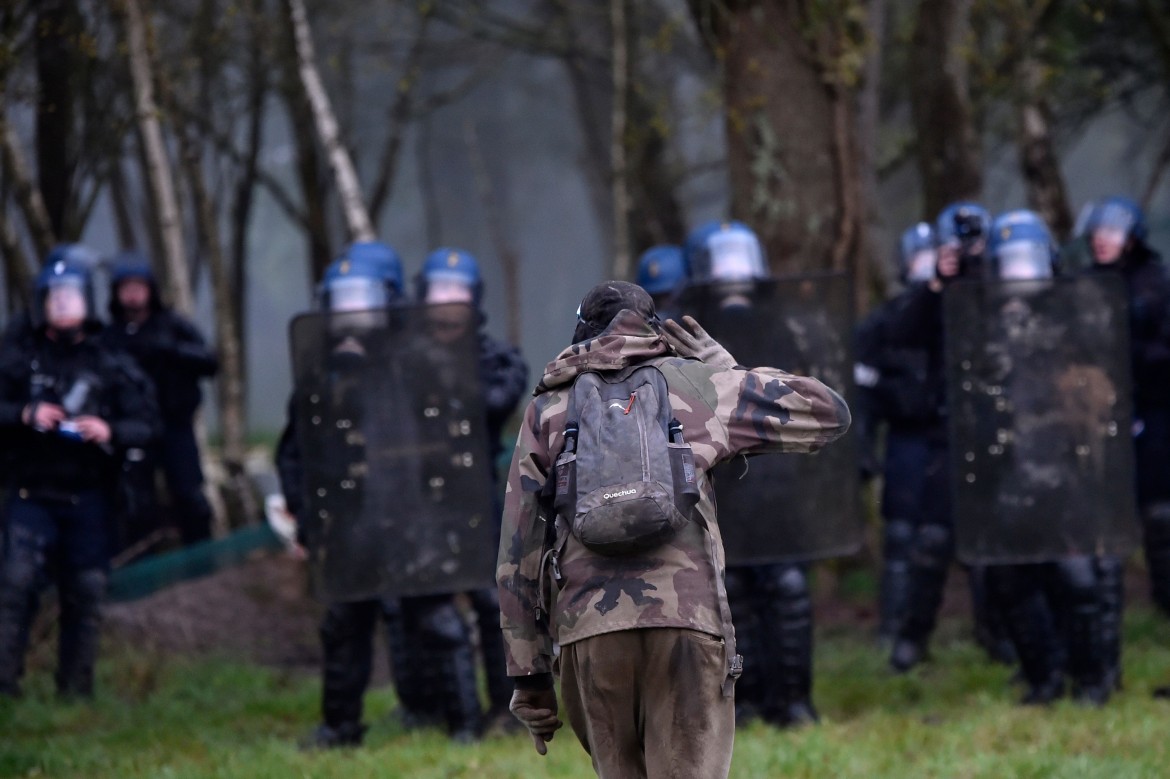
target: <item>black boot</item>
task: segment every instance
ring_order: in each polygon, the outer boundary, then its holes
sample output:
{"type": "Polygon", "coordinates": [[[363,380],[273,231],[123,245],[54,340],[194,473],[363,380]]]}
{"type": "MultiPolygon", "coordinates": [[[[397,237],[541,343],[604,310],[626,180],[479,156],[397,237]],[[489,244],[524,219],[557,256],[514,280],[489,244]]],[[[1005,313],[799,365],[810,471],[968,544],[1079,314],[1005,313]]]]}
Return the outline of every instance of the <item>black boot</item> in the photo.
{"type": "Polygon", "coordinates": [[[1122,664],[1122,624],[1124,608],[1124,566],[1121,559],[1114,557],[1101,557],[1096,560],[1100,598],[1100,623],[1101,640],[1105,661],[1105,685],[1111,690],[1120,691],[1123,685],[1122,664]]]}
{"type": "Polygon", "coordinates": [[[1002,615],[992,603],[988,593],[985,579],[986,571],[985,566],[969,566],[968,571],[975,639],[977,644],[983,648],[989,659],[993,662],[1005,665],[1014,665],[1017,660],[1015,649],[1008,634],[1002,615]]]}
{"type": "Polygon", "coordinates": [[[725,578],[729,605],[735,630],[737,653],[743,657],[743,671],[735,684],[735,718],[737,726],[744,726],[761,716],[766,697],[765,682],[768,672],[766,666],[766,644],[762,635],[762,622],[760,614],[763,605],[750,568],[743,566],[728,568],[725,578]]]}
{"type": "Polygon", "coordinates": [[[37,609],[40,572],[34,560],[10,556],[4,565],[0,565],[0,695],[15,698],[21,696],[20,681],[24,672],[24,660],[29,641],[29,633],[37,609]]]}
{"type": "Polygon", "coordinates": [[[417,633],[426,666],[437,668],[440,675],[435,690],[441,691],[441,706],[448,731],[454,740],[465,743],[479,739],[483,729],[482,712],[478,696],[474,657],[468,625],[450,596],[427,596],[420,598],[403,599],[403,607],[408,619],[412,616],[420,629],[417,633]]]}
{"type": "Polygon", "coordinates": [[[896,673],[906,672],[926,658],[926,648],[936,624],[953,550],[953,536],[949,527],[938,524],[928,524],[919,529],[911,559],[909,599],[905,618],[890,655],[890,666],[896,673]]]}
{"type": "Polygon", "coordinates": [[[774,588],[767,588],[771,599],[763,622],[768,656],[773,660],[767,679],[768,696],[765,703],[764,716],[766,721],[779,727],[789,728],[819,722],[819,717],[811,701],[813,627],[811,602],[805,574],[799,567],[791,566],[777,573],[774,588]]]}
{"type": "Polygon", "coordinates": [[[1060,655],[1055,623],[1041,587],[1038,566],[1005,565],[988,567],[986,574],[989,598],[994,607],[1000,611],[1019,658],[1021,676],[1029,688],[1020,702],[1025,705],[1047,705],[1064,694],[1064,677],[1059,662],[1060,655]]]}
{"type": "Polygon", "coordinates": [[[1159,502],[1144,506],[1142,513],[1144,535],[1143,542],[1148,572],[1151,584],[1151,594],[1153,602],[1164,615],[1170,616],[1170,502],[1159,502]]]}
{"type": "Polygon", "coordinates": [[[1061,580],[1061,607],[1067,615],[1068,661],[1067,672],[1073,683],[1073,698],[1086,705],[1099,706],[1107,702],[1113,689],[1108,677],[1107,661],[1101,623],[1101,590],[1097,577],[1097,560],[1087,556],[1078,556],[1060,561],[1057,566],[1061,580]]]}
{"type": "Polygon", "coordinates": [[[440,676],[417,645],[419,640],[408,633],[401,605],[397,600],[383,599],[382,611],[386,626],[385,633],[393,681],[399,702],[397,717],[403,729],[408,730],[442,726],[444,716],[433,692],[439,688],[440,676]]]}
{"type": "Polygon", "coordinates": [[[449,734],[456,743],[470,743],[479,739],[483,730],[483,717],[477,692],[474,657],[470,643],[448,649],[444,664],[446,671],[444,675],[445,686],[444,709],[449,734]]]}
{"type": "Polygon", "coordinates": [[[907,521],[890,519],[886,521],[883,554],[884,558],[880,585],[878,638],[883,645],[892,645],[902,625],[908,605],[910,592],[910,565],[909,561],[910,547],[913,537],[913,526],[907,521]]]}
{"type": "Polygon", "coordinates": [[[306,746],[331,746],[351,745],[360,741],[364,694],[369,681],[372,661],[373,630],[380,608],[378,600],[330,604],[320,628],[323,652],[322,726],[318,729],[321,736],[320,743],[312,744],[306,742],[306,746]],[[340,736],[337,744],[332,743],[334,734],[340,736]]]}
{"type": "Polygon", "coordinates": [[[318,750],[360,746],[367,727],[357,722],[347,722],[331,725],[322,723],[312,730],[301,742],[300,747],[305,750],[318,750]]]}
{"type": "Polygon", "coordinates": [[[91,698],[93,694],[94,665],[96,659],[100,629],[100,608],[106,592],[107,576],[101,568],[69,572],[66,576],[59,595],[60,609],[59,661],[56,678],[57,694],[64,698],[91,698]]]}
{"type": "Polygon", "coordinates": [[[521,723],[510,713],[509,706],[515,685],[507,674],[504,639],[500,625],[500,610],[497,590],[493,589],[471,592],[471,600],[475,612],[483,667],[486,679],[489,705],[486,719],[491,726],[509,730],[522,729],[521,723]]]}

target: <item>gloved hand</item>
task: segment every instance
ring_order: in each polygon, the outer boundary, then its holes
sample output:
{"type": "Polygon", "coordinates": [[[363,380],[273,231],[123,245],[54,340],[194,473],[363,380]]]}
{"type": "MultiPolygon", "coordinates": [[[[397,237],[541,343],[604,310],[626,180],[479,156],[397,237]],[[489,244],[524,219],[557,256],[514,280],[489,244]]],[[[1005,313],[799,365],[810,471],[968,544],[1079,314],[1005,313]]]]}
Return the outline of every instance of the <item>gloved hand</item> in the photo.
{"type": "Polygon", "coordinates": [[[515,689],[509,707],[510,711],[530,731],[536,751],[542,756],[547,754],[546,742],[551,741],[555,732],[564,725],[557,715],[558,705],[555,689],[550,686],[545,689],[515,689]]]}
{"type": "Polygon", "coordinates": [[[680,357],[697,359],[713,367],[731,369],[737,364],[733,356],[703,329],[696,320],[689,316],[683,316],[681,324],[675,320],[668,320],[662,323],[663,337],[680,357]]]}

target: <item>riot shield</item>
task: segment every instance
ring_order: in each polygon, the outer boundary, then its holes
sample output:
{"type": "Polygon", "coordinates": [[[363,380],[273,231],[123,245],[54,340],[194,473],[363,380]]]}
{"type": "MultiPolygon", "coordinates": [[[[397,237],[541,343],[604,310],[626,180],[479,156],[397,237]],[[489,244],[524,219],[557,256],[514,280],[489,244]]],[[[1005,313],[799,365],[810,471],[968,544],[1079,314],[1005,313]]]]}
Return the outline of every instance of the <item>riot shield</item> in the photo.
{"type": "MultiPolygon", "coordinates": [[[[772,454],[735,459],[713,469],[720,526],[729,565],[808,561],[851,554],[861,546],[863,529],[860,512],[856,447],[852,436],[846,436],[815,454],[772,454]]],[[[685,292],[681,307],[727,348],[741,365],[778,367],[796,374],[816,377],[848,399],[852,385],[851,326],[851,283],[845,274],[776,279],[746,283],[693,285],[685,292]]]]}
{"type": "Polygon", "coordinates": [[[478,369],[477,313],[471,306],[451,304],[341,313],[310,313],[296,317],[290,326],[296,423],[304,473],[306,516],[299,518],[306,536],[313,592],[324,601],[457,592],[489,586],[494,577],[498,530],[492,512],[491,466],[478,369]]]}
{"type": "Polygon", "coordinates": [[[1136,545],[1139,531],[1135,513],[1131,391],[1126,295],[1121,278],[1078,277],[1039,281],[958,282],[944,292],[945,346],[957,553],[962,560],[983,565],[1050,561],[1071,554],[1126,554],[1136,545]]]}

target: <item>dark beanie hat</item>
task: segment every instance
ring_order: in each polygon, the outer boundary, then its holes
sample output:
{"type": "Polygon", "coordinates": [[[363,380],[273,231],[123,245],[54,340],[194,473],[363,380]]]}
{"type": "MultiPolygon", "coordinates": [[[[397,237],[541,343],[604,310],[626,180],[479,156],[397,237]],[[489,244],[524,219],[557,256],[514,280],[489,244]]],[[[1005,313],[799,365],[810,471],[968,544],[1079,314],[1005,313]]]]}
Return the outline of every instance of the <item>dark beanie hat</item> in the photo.
{"type": "Polygon", "coordinates": [[[595,337],[605,330],[620,311],[628,309],[640,315],[649,322],[655,319],[656,315],[653,300],[643,288],[635,284],[623,281],[610,280],[597,285],[586,294],[581,303],[578,316],[578,323],[574,336],[575,342],[595,337]]]}

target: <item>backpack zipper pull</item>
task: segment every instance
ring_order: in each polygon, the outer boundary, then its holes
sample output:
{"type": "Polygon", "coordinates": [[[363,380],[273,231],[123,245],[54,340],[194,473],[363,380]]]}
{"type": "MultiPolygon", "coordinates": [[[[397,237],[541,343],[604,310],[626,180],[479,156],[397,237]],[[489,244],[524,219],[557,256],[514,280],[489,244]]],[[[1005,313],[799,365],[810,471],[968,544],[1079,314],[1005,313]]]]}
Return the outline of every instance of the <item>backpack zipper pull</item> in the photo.
{"type": "Polygon", "coordinates": [[[628,416],[636,399],[636,391],[632,391],[630,395],[629,402],[623,413],[628,416]]]}

